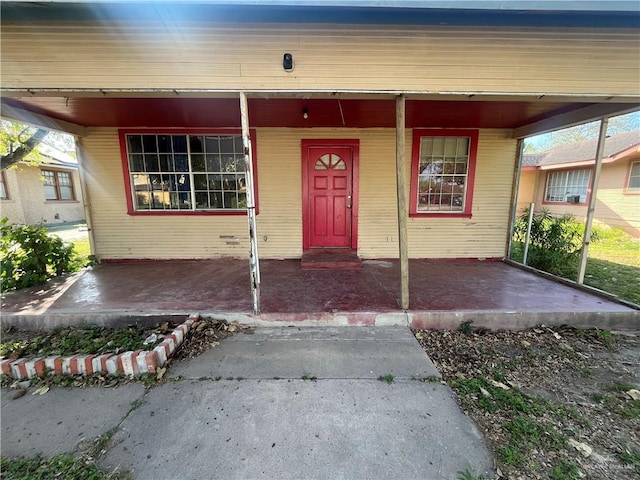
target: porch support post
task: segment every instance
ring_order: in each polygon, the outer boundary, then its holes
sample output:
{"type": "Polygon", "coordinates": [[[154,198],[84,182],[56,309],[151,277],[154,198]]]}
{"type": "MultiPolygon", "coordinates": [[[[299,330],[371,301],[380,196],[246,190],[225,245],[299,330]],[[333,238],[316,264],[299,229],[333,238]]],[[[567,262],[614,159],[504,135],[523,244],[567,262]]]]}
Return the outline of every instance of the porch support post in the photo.
{"type": "Polygon", "coordinates": [[[84,156],[84,150],[81,137],[76,136],[74,137],[78,169],[79,181],[83,199],[83,205],[90,249],[92,255],[96,256],[95,242],[92,218],[92,211],[90,198],[90,194],[88,190],[86,179],[87,175],[86,170],[86,160],[84,156]]]}
{"type": "Polygon", "coordinates": [[[409,276],[408,253],[407,218],[408,218],[406,185],[405,174],[405,116],[406,98],[403,93],[396,98],[396,169],[397,191],[398,232],[399,246],[399,252],[401,279],[401,288],[400,307],[404,310],[409,309],[409,276]]]}
{"type": "Polygon", "coordinates": [[[513,240],[513,232],[516,219],[518,214],[517,209],[519,187],[521,175],[522,160],[524,151],[524,139],[520,138],[517,142],[515,165],[514,169],[512,185],[512,190],[511,207],[508,228],[508,236],[506,240],[506,258],[510,260],[513,240]]]}
{"type": "Polygon", "coordinates": [[[577,284],[583,285],[588,255],[588,250],[591,238],[593,220],[597,199],[597,190],[601,171],[604,148],[609,117],[602,117],[600,124],[600,129],[596,153],[595,165],[590,181],[588,208],[585,224],[585,228],[577,278],[577,284]]]}
{"type": "Polygon", "coordinates": [[[260,278],[259,259],[257,241],[254,189],[253,160],[251,147],[250,134],[248,119],[248,111],[247,98],[245,92],[240,92],[240,104],[242,133],[245,161],[247,214],[249,231],[250,250],[249,254],[251,287],[253,302],[253,312],[257,315],[260,311],[260,278]]]}

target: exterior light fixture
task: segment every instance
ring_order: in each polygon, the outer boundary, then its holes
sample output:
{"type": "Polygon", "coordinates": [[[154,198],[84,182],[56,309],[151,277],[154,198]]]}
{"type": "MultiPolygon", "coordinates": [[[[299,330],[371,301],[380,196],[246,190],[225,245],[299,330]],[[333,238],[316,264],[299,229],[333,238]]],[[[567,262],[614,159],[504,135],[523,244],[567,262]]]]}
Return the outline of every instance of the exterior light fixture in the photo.
{"type": "Polygon", "coordinates": [[[304,119],[308,119],[309,115],[309,112],[307,108],[303,108],[302,114],[304,119]]]}
{"type": "Polygon", "coordinates": [[[293,70],[294,66],[293,61],[293,57],[291,53],[285,53],[283,57],[283,67],[286,72],[289,72],[293,70]]]}

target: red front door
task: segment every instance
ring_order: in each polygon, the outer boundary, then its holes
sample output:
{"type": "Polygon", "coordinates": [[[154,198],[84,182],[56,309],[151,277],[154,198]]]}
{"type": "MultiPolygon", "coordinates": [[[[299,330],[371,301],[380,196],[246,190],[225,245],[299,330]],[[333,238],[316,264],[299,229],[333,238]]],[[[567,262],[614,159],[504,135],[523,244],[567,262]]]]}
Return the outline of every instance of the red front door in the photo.
{"type": "Polygon", "coordinates": [[[303,145],[305,177],[304,202],[305,213],[303,222],[305,231],[305,248],[351,248],[353,231],[353,169],[354,159],[352,147],[346,146],[312,145],[303,145]]]}

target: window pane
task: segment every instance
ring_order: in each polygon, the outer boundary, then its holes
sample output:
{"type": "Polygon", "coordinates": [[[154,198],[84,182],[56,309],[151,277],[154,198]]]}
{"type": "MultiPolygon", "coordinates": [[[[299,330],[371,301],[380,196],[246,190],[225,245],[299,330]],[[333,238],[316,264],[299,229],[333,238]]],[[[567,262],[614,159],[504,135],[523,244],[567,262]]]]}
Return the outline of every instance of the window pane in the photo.
{"type": "Polygon", "coordinates": [[[169,172],[173,170],[173,168],[172,155],[168,155],[164,154],[166,155],[159,155],[159,161],[160,171],[165,172],[169,172]]]}
{"type": "MultiPolygon", "coordinates": [[[[245,165],[241,136],[237,135],[150,135],[128,135],[126,145],[133,190],[135,209],[183,210],[187,209],[246,208],[244,171],[245,165]],[[191,190],[191,178],[194,182],[191,190]]],[[[71,188],[71,177],[68,181],[71,188]]]]}
{"type": "Polygon", "coordinates": [[[7,197],[5,185],[4,181],[4,177],[0,172],[0,199],[6,199],[7,197]]]}
{"type": "Polygon", "coordinates": [[[73,200],[73,192],[71,187],[69,186],[62,186],[60,187],[60,191],[61,199],[64,200],[73,200]]]}
{"type": "Polygon", "coordinates": [[[188,156],[186,155],[175,155],[174,161],[175,167],[175,171],[178,172],[188,172],[189,170],[189,165],[188,156]]]}
{"type": "Polygon", "coordinates": [[[196,208],[204,209],[208,209],[209,208],[209,204],[208,200],[210,195],[206,192],[196,192],[195,196],[196,202],[196,208]]]}
{"type": "Polygon", "coordinates": [[[47,200],[57,200],[57,192],[55,186],[47,185],[44,186],[45,198],[47,200]]]}
{"type": "Polygon", "coordinates": [[[220,156],[217,154],[213,155],[207,155],[206,158],[206,168],[208,172],[221,172],[221,163],[220,156]]]}
{"type": "Polygon", "coordinates": [[[141,136],[139,135],[127,135],[127,139],[128,149],[129,154],[136,153],[142,153],[142,143],[141,136]]]}
{"type": "Polygon", "coordinates": [[[55,176],[54,172],[50,171],[42,171],[42,175],[44,180],[44,184],[47,185],[55,185],[55,176]]]}
{"type": "Polygon", "coordinates": [[[470,137],[421,137],[420,146],[418,172],[418,203],[417,210],[423,212],[432,212],[464,211],[465,197],[465,192],[467,181],[470,141],[470,137]]]}
{"type": "Polygon", "coordinates": [[[194,189],[197,190],[207,190],[208,183],[207,182],[207,176],[206,174],[202,175],[194,175],[194,189]]]}
{"type": "Polygon", "coordinates": [[[157,137],[158,151],[160,153],[172,153],[172,137],[169,135],[160,135],[157,137]]]}
{"type": "Polygon", "coordinates": [[[58,172],[58,181],[60,185],[67,186],[71,185],[71,177],[69,173],[65,172],[58,172]]]}
{"type": "Polygon", "coordinates": [[[233,153],[235,152],[234,147],[234,138],[232,137],[220,137],[220,152],[223,153],[233,153]]]}
{"type": "Polygon", "coordinates": [[[173,135],[172,138],[173,148],[173,152],[176,153],[187,153],[187,136],[185,135],[173,135]]]}
{"type": "Polygon", "coordinates": [[[215,137],[207,136],[209,137],[205,137],[205,150],[207,154],[216,154],[220,153],[219,138],[220,137],[215,137]]]}
{"type": "Polygon", "coordinates": [[[192,154],[191,157],[191,166],[193,171],[196,172],[204,172],[206,171],[205,166],[205,159],[204,154],[192,154]]]}
{"type": "Polygon", "coordinates": [[[633,162],[631,170],[629,179],[628,190],[640,190],[640,162],[633,162]]]}
{"type": "Polygon", "coordinates": [[[145,171],[150,172],[158,172],[160,171],[159,166],[159,162],[158,155],[145,155],[144,157],[145,171]]]}
{"type": "Polygon", "coordinates": [[[131,171],[134,172],[143,172],[144,170],[144,159],[143,155],[139,154],[141,155],[129,155],[129,166],[131,171]]]}
{"type": "Polygon", "coordinates": [[[143,151],[146,153],[157,153],[157,146],[156,135],[143,135],[142,138],[143,147],[143,151]]]}

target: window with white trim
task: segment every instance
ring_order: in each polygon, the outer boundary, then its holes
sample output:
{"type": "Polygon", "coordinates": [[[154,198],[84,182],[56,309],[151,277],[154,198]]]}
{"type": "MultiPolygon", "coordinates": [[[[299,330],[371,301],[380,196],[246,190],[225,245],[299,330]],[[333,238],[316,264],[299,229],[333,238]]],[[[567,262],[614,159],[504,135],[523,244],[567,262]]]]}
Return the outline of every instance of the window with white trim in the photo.
{"type": "Polygon", "coordinates": [[[245,159],[242,136],[238,134],[145,134],[126,134],[126,151],[131,186],[133,206],[134,211],[229,211],[246,209],[246,192],[245,159]]]}
{"type": "Polygon", "coordinates": [[[5,176],[4,171],[0,171],[0,200],[4,200],[8,199],[5,176]]]}
{"type": "Polygon", "coordinates": [[[628,181],[627,188],[627,192],[640,192],[640,162],[633,162],[631,165],[628,181]]]}
{"type": "Polygon", "coordinates": [[[414,130],[411,181],[411,194],[410,215],[471,215],[473,177],[475,172],[478,132],[474,130],[414,130]]]}
{"type": "Polygon", "coordinates": [[[547,177],[547,182],[545,192],[545,202],[571,203],[586,203],[590,177],[590,169],[582,169],[580,170],[570,170],[550,172],[547,177]],[[577,197],[578,202],[574,201],[577,197]]]}
{"type": "Polygon", "coordinates": [[[44,188],[45,199],[51,201],[58,201],[65,200],[69,201],[75,199],[74,194],[72,175],[71,172],[52,170],[41,170],[44,188]]]}

